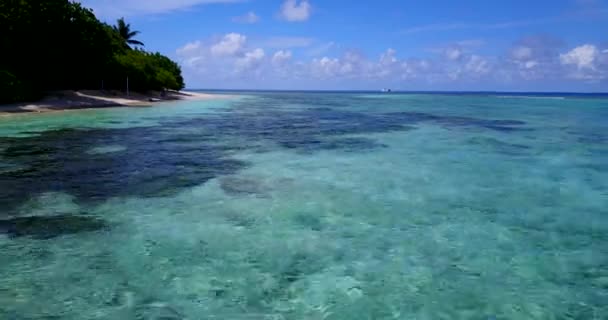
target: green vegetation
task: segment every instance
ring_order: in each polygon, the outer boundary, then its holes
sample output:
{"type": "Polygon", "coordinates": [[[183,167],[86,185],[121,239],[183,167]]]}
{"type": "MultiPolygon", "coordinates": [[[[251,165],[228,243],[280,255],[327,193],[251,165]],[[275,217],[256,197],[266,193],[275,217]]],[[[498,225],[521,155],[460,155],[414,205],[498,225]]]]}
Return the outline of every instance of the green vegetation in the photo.
{"type": "Polygon", "coordinates": [[[131,30],[130,25],[120,18],[115,27],[100,22],[90,10],[68,0],[1,0],[0,8],[0,103],[20,101],[39,98],[47,90],[87,89],[107,89],[125,90],[127,76],[132,90],[141,91],[168,89],[181,90],[184,86],[180,67],[168,58],[158,53],[152,53],[142,50],[143,43],[133,38],[140,32],[131,30]],[[131,46],[137,46],[134,50],[131,46]]]}

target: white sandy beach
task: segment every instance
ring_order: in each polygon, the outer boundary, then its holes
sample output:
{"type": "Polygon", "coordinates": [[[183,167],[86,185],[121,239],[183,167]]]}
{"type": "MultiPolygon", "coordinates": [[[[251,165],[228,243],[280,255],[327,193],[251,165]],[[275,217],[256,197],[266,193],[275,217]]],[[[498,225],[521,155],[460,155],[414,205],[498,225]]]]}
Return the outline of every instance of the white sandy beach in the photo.
{"type": "Polygon", "coordinates": [[[153,92],[148,94],[132,93],[128,96],[125,92],[115,91],[83,90],[81,91],[60,91],[54,92],[48,95],[40,101],[9,104],[5,105],[0,105],[0,116],[5,116],[13,114],[28,113],[32,113],[53,112],[71,110],[100,108],[113,107],[143,107],[150,106],[158,102],[177,100],[204,100],[228,98],[228,95],[210,94],[194,92],[180,91],[169,91],[166,95],[161,97],[160,92],[153,92]]]}

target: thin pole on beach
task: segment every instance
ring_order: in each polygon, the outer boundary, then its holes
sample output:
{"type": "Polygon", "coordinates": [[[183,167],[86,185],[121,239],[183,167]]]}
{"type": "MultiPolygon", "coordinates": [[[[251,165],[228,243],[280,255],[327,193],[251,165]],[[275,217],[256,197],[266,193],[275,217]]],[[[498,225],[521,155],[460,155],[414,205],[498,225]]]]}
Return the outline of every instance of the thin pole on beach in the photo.
{"type": "Polygon", "coordinates": [[[129,87],[129,79],[127,76],[126,80],[127,90],[127,96],[130,96],[129,87]]]}

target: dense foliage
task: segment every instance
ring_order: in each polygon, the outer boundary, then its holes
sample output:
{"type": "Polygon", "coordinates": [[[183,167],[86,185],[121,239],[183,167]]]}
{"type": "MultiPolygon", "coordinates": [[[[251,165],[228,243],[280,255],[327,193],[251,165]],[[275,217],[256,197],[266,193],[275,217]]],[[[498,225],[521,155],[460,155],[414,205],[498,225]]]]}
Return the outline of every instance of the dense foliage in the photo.
{"type": "Polygon", "coordinates": [[[167,89],[182,89],[184,85],[180,67],[168,58],[158,53],[149,53],[139,48],[133,49],[130,45],[142,46],[144,44],[132,38],[139,33],[131,30],[130,26],[121,19],[113,26],[100,22],[90,10],[68,0],[0,0],[0,102],[8,102],[34,99],[47,90],[72,89],[101,89],[116,89],[125,90],[127,76],[132,89],[140,91],[167,89]]]}

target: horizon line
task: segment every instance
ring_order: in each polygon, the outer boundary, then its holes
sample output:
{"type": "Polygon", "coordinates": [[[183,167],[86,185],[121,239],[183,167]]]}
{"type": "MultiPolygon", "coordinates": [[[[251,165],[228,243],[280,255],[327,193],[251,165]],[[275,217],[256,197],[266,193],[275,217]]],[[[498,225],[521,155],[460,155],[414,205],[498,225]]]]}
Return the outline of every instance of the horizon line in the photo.
{"type": "Polygon", "coordinates": [[[383,93],[387,94],[396,93],[483,93],[487,93],[498,94],[502,93],[507,94],[569,94],[596,95],[608,95],[608,91],[602,92],[589,91],[587,92],[565,91],[511,91],[507,90],[503,91],[497,90],[393,90],[390,92],[384,92],[380,90],[360,89],[359,90],[355,89],[250,89],[236,88],[232,89],[210,88],[186,88],[185,91],[232,91],[239,92],[237,91],[246,92],[335,92],[354,93],[358,92],[365,93],[383,93]]]}

